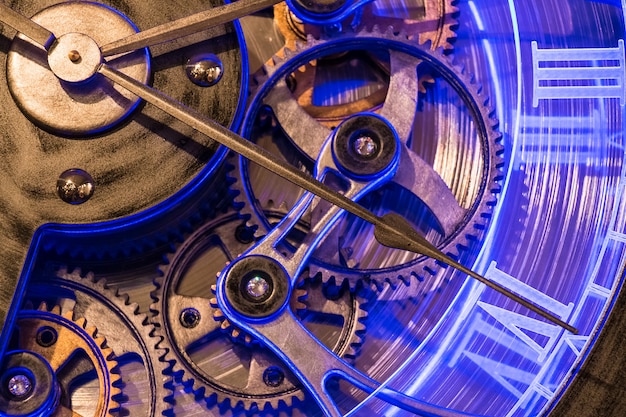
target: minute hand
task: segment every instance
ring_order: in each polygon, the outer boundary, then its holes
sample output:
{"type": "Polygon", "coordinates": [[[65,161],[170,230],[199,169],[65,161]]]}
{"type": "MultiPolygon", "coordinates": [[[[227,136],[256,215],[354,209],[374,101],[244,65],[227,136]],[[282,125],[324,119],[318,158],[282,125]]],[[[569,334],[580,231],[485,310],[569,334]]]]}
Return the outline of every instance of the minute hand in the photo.
{"type": "Polygon", "coordinates": [[[239,136],[196,111],[135,80],[103,63],[99,70],[101,74],[168,114],[229,148],[235,152],[304,189],[326,200],[344,210],[361,218],[374,226],[376,239],[383,245],[393,248],[401,249],[436,259],[472,277],[524,306],[548,320],[573,333],[578,333],[575,328],[552,314],[540,308],[507,289],[462,265],[439,250],[418,233],[405,219],[395,214],[388,214],[380,217],[310,176],[283,162],[263,148],[239,136]]]}
{"type": "Polygon", "coordinates": [[[124,53],[177,39],[240,18],[278,3],[283,0],[241,0],[221,6],[212,8],[192,15],[145,30],[121,39],[102,46],[101,50],[102,56],[109,56],[124,53]]]}
{"type": "Polygon", "coordinates": [[[49,49],[56,39],[54,34],[25,16],[15,11],[8,6],[0,2],[0,22],[4,23],[26,36],[47,50],[49,49]]]}

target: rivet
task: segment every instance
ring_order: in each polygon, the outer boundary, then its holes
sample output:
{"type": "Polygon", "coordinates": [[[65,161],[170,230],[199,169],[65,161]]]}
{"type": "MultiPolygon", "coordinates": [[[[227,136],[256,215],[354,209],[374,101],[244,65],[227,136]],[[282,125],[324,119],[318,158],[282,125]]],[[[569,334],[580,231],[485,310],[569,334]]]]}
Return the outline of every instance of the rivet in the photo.
{"type": "Polygon", "coordinates": [[[68,53],[68,57],[71,62],[76,63],[80,61],[81,60],[81,56],[78,50],[72,50],[68,53]]]}
{"type": "Polygon", "coordinates": [[[93,179],[90,174],[83,170],[79,169],[69,169],[62,173],[57,181],[57,193],[64,202],[75,205],[84,203],[93,195],[95,187],[93,179]]]}
{"type": "Polygon", "coordinates": [[[16,374],[9,379],[7,387],[10,394],[18,398],[24,397],[31,392],[33,387],[33,383],[30,378],[26,375],[22,374],[16,374]]]}
{"type": "Polygon", "coordinates": [[[372,137],[368,135],[363,135],[358,137],[352,142],[352,146],[357,155],[365,158],[369,158],[373,156],[378,150],[378,145],[376,141],[372,137]]]}
{"type": "Polygon", "coordinates": [[[269,289],[269,285],[266,279],[259,275],[256,275],[249,280],[246,285],[246,290],[248,294],[252,297],[256,299],[264,297],[269,289]]]}
{"type": "Polygon", "coordinates": [[[188,77],[194,84],[204,87],[213,86],[219,82],[223,74],[223,66],[221,61],[215,54],[203,54],[201,55],[195,56],[188,60],[187,64],[185,66],[185,70],[188,77]]]}

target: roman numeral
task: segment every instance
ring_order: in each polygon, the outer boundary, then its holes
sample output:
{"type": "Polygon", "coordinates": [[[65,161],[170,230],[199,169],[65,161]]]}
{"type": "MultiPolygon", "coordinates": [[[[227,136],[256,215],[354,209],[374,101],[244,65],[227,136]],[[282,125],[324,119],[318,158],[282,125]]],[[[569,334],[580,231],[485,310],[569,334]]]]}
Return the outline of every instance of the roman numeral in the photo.
{"type": "Polygon", "coordinates": [[[526,163],[533,164],[543,163],[550,164],[587,164],[602,157],[606,144],[598,140],[596,132],[602,122],[599,110],[595,110],[588,117],[570,116],[552,117],[547,119],[543,116],[524,115],[518,158],[518,166],[526,163]]]}
{"type": "MultiPolygon", "coordinates": [[[[518,355],[530,364],[541,365],[555,348],[564,330],[559,326],[482,301],[478,301],[477,305],[482,314],[474,314],[469,327],[464,331],[465,335],[450,363],[452,367],[464,356],[482,369],[517,398],[521,398],[524,392],[519,386],[530,387],[538,375],[528,369],[503,364],[500,359],[486,356],[481,348],[489,346],[502,346],[518,355]],[[477,340],[482,342],[478,345],[472,345],[477,340]]],[[[484,276],[511,290],[564,320],[569,318],[573,310],[573,303],[565,304],[518,280],[514,277],[498,269],[496,263],[492,262],[484,276]]]]}
{"type": "Polygon", "coordinates": [[[575,48],[553,49],[539,49],[536,41],[532,41],[533,83],[533,106],[537,107],[541,99],[598,98],[620,98],[620,105],[626,104],[626,92],[625,88],[626,68],[623,40],[619,40],[617,48],[575,48]]]}

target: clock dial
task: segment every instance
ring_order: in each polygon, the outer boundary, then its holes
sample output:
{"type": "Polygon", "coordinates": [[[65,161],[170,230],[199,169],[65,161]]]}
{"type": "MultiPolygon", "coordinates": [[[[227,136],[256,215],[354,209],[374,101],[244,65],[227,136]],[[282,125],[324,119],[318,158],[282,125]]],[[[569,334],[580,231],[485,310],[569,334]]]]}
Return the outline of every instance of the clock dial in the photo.
{"type": "Polygon", "coordinates": [[[625,324],[619,316],[624,265],[624,112],[625,100],[624,0],[509,1],[465,0],[376,1],[372,2],[295,2],[276,5],[234,24],[219,25],[187,37],[98,61],[100,47],[132,33],[220,5],[211,2],[115,3],[19,2],[12,8],[53,33],[58,42],[41,48],[47,32],[35,31],[34,40],[9,28],[13,21],[5,17],[0,47],[4,70],[2,128],[5,150],[2,297],[4,367],[0,397],[1,413],[26,416],[25,409],[53,403],[56,414],[133,415],[362,415],[513,416],[622,415],[625,408],[622,384],[626,365],[619,350],[625,324]],[[402,223],[408,240],[413,228],[439,250],[541,310],[574,327],[569,330],[441,261],[379,244],[380,233],[366,221],[347,213],[228,151],[187,124],[206,132],[205,117],[228,127],[306,173],[396,225],[402,223]],[[67,338],[93,347],[64,367],[45,351],[72,328],[67,338]],[[158,104],[146,84],[193,109],[158,104]],[[130,306],[100,279],[130,295],[130,306]],[[251,63],[251,88],[247,91],[245,55],[251,63]],[[49,381],[44,390],[30,391],[37,380],[49,381]],[[137,82],[134,96],[124,74],[137,82]]]}

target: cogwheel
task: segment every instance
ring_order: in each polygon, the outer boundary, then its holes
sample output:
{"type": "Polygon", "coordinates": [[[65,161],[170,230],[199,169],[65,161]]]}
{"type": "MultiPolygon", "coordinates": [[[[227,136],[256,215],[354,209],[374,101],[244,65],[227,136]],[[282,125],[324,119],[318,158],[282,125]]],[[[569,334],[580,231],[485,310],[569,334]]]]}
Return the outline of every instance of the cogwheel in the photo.
{"type": "MultiPolygon", "coordinates": [[[[501,139],[493,113],[479,86],[440,49],[435,50],[391,29],[383,32],[376,28],[324,39],[309,38],[306,44],[297,44],[294,51],[286,50],[284,57],[274,57],[273,62],[265,65],[263,74],[258,75],[242,131],[243,136],[283,156],[286,161],[309,173],[323,143],[332,132],[304,111],[289,91],[287,78],[306,64],[321,57],[362,49],[387,57],[390,67],[389,91],[379,112],[395,127],[406,152],[395,177],[391,182],[362,199],[361,203],[378,214],[394,211],[406,218],[432,242],[451,257],[470,264],[476,255],[499,191],[503,165],[501,139]],[[435,77],[433,87],[421,94],[414,75],[423,71],[435,77]],[[416,185],[426,176],[434,180],[428,184],[416,185]]],[[[309,275],[322,274],[324,280],[348,281],[353,289],[362,282],[380,289],[385,284],[408,287],[410,283],[433,275],[437,277],[421,284],[411,296],[433,292],[447,279],[440,265],[431,259],[383,247],[376,242],[370,225],[347,214],[326,236],[309,261],[309,275]]],[[[285,214],[303,193],[297,187],[240,158],[238,170],[239,180],[234,186],[250,202],[241,209],[262,231],[271,229],[278,208],[285,214]]]]}
{"type": "Polygon", "coordinates": [[[115,352],[118,363],[117,369],[121,378],[122,385],[127,388],[124,392],[125,401],[120,404],[124,414],[157,417],[171,408],[170,399],[172,392],[168,383],[170,377],[166,375],[169,364],[160,359],[166,351],[158,347],[161,339],[153,334],[154,326],[150,324],[147,315],[139,313],[139,305],[129,302],[128,296],[109,286],[104,279],[97,279],[92,272],[83,274],[80,269],[75,269],[70,272],[65,267],[61,267],[38,278],[29,287],[29,299],[50,299],[53,294],[55,302],[60,303],[63,309],[71,309],[107,335],[107,344],[115,352]]]}
{"type": "Polygon", "coordinates": [[[12,351],[8,353],[2,375],[4,386],[14,383],[13,390],[2,390],[2,395],[7,397],[2,403],[10,408],[19,407],[30,409],[26,414],[40,415],[44,413],[55,416],[80,415],[74,408],[72,401],[72,394],[93,380],[97,391],[96,403],[90,403],[91,412],[96,416],[113,416],[112,411],[118,409],[119,405],[115,398],[121,394],[121,390],[117,386],[121,377],[114,371],[118,364],[113,357],[113,350],[107,346],[105,338],[99,335],[95,327],[86,327],[86,320],[82,317],[76,317],[73,310],[61,313],[61,306],[55,306],[49,311],[46,303],[42,303],[37,310],[24,309],[18,313],[12,351]]]}
{"type": "MultiPolygon", "coordinates": [[[[185,385],[191,385],[196,394],[205,396],[207,405],[244,410],[250,415],[291,407],[306,397],[298,381],[270,351],[222,319],[216,303],[212,301],[216,276],[226,263],[245,251],[254,241],[252,232],[246,228],[244,219],[236,212],[231,212],[208,223],[186,239],[161,268],[161,275],[155,282],[157,289],[153,292],[154,304],[150,307],[156,314],[154,318],[159,333],[164,339],[161,346],[168,348],[164,358],[172,363],[172,370],[185,385]]],[[[356,356],[365,329],[363,324],[366,314],[362,307],[364,301],[351,293],[347,287],[339,289],[318,280],[306,280],[300,289],[292,293],[291,307],[313,333],[338,354],[348,358],[356,356]]]]}
{"type": "MultiPolygon", "coordinates": [[[[356,54],[349,52],[318,59],[310,62],[299,71],[294,71],[289,78],[289,86],[299,105],[309,114],[328,127],[335,126],[349,115],[359,112],[375,110],[381,106],[387,93],[386,87],[390,69],[374,55],[362,51],[356,54]],[[373,80],[378,78],[378,82],[370,82],[369,87],[365,88],[361,85],[351,85],[350,80],[354,79],[357,74],[373,80]]],[[[347,28],[372,28],[374,21],[380,27],[393,27],[397,30],[402,30],[421,44],[429,42],[432,49],[442,48],[448,52],[452,50],[451,40],[456,36],[454,29],[458,24],[454,16],[458,10],[451,0],[432,0],[412,5],[410,0],[404,4],[407,16],[401,16],[388,1],[379,0],[364,5],[356,16],[342,24],[347,28]]],[[[294,50],[297,42],[306,41],[308,35],[318,38],[329,31],[310,24],[305,25],[294,16],[285,3],[280,3],[274,6],[274,16],[275,24],[285,38],[285,46],[275,54],[284,59],[285,48],[294,50]]],[[[424,92],[427,84],[432,83],[432,77],[424,73],[419,80],[420,91],[424,92]]]]}
{"type": "MultiPolygon", "coordinates": [[[[374,22],[381,27],[392,26],[409,34],[418,39],[419,43],[431,42],[434,50],[442,46],[447,52],[453,48],[451,42],[456,36],[455,28],[459,24],[455,17],[459,10],[454,6],[455,0],[430,0],[419,2],[415,0],[407,0],[403,2],[404,10],[399,12],[389,0],[378,0],[364,5],[355,16],[349,18],[341,24],[341,28],[324,28],[304,23],[295,16],[289,9],[285,1],[274,6],[274,23],[285,39],[285,46],[290,49],[294,49],[296,42],[306,40],[308,35],[318,37],[325,31],[334,30],[335,32],[342,31],[343,27],[356,29],[365,28],[371,29],[374,22]]],[[[277,54],[282,56],[282,51],[277,54]]]]}
{"type": "Polygon", "coordinates": [[[132,257],[160,254],[169,247],[171,241],[181,241],[184,235],[190,233],[207,218],[214,217],[216,213],[224,210],[233,203],[228,174],[233,165],[222,163],[218,166],[207,168],[211,176],[193,185],[193,192],[181,197],[173,198],[127,221],[100,224],[91,227],[88,233],[61,232],[49,235],[45,242],[43,249],[55,258],[78,263],[89,266],[90,263],[114,262],[132,257]],[[165,213],[160,215],[154,213],[165,213]]]}

